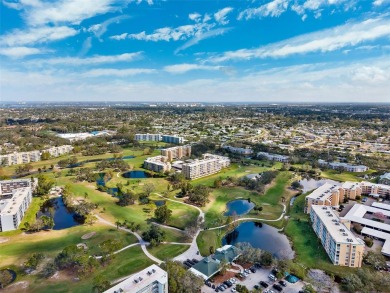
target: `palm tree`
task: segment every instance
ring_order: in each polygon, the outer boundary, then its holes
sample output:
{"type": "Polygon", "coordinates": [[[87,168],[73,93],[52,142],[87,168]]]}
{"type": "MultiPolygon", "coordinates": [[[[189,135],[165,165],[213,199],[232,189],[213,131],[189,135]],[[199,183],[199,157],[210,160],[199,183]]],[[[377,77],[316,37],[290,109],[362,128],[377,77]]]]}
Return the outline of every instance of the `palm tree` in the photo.
{"type": "Polygon", "coordinates": [[[117,221],[116,219],[115,224],[117,228],[118,231],[120,224],[121,226],[121,223],[118,219],[117,221]]]}

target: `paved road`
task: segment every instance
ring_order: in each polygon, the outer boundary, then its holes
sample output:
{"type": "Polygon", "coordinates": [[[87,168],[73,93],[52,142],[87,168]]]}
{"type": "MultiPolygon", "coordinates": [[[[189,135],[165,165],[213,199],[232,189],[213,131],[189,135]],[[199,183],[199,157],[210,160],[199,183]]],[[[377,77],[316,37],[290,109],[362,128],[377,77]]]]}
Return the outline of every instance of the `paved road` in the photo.
{"type": "MultiPolygon", "coordinates": [[[[137,244],[141,245],[141,247],[146,256],[156,263],[161,264],[163,261],[155,257],[149,253],[146,247],[146,245],[149,245],[149,243],[143,240],[141,236],[139,234],[128,229],[123,227],[118,227],[118,229],[122,230],[134,235],[138,240],[139,243],[137,244]]],[[[98,215],[95,215],[99,221],[105,224],[113,227],[117,227],[115,224],[108,221],[104,219],[98,215]]]]}

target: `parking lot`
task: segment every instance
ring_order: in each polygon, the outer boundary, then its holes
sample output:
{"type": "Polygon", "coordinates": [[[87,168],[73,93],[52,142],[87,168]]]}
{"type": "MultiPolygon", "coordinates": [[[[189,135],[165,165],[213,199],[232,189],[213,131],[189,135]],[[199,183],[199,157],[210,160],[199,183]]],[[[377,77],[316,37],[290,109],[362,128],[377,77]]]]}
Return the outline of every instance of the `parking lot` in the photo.
{"type": "MultiPolygon", "coordinates": [[[[258,284],[260,281],[264,281],[269,284],[268,289],[272,289],[275,293],[279,292],[271,287],[275,282],[271,281],[268,277],[272,270],[268,269],[261,268],[257,269],[255,273],[250,273],[245,279],[241,280],[237,279],[237,284],[245,285],[249,290],[253,290],[255,285],[259,285],[262,290],[266,289],[258,284]]],[[[281,292],[292,293],[298,293],[303,288],[304,284],[302,281],[297,281],[299,282],[293,284],[286,281],[287,285],[281,292]]],[[[205,285],[204,285],[201,290],[202,293],[214,293],[216,289],[213,289],[205,285]]],[[[232,292],[231,289],[236,287],[234,284],[231,288],[227,288],[222,292],[232,292]]],[[[219,283],[213,285],[220,285],[219,283]]]]}

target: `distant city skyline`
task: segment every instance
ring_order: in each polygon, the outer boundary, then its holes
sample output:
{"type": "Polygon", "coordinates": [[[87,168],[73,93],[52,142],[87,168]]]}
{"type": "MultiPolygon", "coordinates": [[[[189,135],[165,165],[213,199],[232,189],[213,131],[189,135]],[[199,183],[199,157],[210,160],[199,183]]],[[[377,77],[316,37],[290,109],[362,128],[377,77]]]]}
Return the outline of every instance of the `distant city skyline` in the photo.
{"type": "Polygon", "coordinates": [[[88,101],[93,102],[188,102],[303,103],[317,103],[390,102],[390,0],[268,0],[240,1],[102,0],[62,0],[49,2],[40,0],[2,0],[0,4],[0,63],[0,102],[29,102],[33,101],[64,102],[88,101]]]}

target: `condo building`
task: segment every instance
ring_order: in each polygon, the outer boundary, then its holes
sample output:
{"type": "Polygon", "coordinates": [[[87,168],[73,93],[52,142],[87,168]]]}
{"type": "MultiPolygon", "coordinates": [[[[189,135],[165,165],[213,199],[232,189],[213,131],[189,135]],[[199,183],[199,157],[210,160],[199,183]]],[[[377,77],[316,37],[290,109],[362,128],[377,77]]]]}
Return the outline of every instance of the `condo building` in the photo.
{"type": "Polygon", "coordinates": [[[310,213],[311,205],[337,206],[342,203],[343,203],[344,199],[356,199],[357,196],[368,195],[376,198],[383,197],[390,195],[390,186],[382,184],[376,184],[369,182],[364,181],[362,182],[350,182],[346,181],[341,186],[334,184],[326,183],[315,190],[305,198],[305,212],[310,213]]]}
{"type": "Polygon", "coordinates": [[[168,293],[168,273],[156,265],[154,264],[128,278],[111,288],[105,291],[104,293],[164,293],[168,293]]]}
{"type": "Polygon", "coordinates": [[[74,148],[70,145],[61,145],[63,146],[53,147],[52,147],[48,149],[43,150],[42,152],[46,152],[50,154],[51,157],[58,157],[62,155],[70,153],[73,149],[74,148]]]}
{"type": "Polygon", "coordinates": [[[275,161],[282,162],[286,163],[289,162],[289,156],[279,155],[280,154],[275,154],[264,152],[259,152],[258,154],[257,152],[257,156],[263,156],[267,158],[269,160],[275,161]]]}
{"type": "Polygon", "coordinates": [[[156,157],[151,157],[147,158],[144,162],[144,168],[155,172],[163,172],[170,171],[171,169],[171,165],[168,161],[168,158],[165,156],[154,156],[156,157]]]}
{"type": "Polygon", "coordinates": [[[319,159],[318,162],[320,166],[322,166],[333,169],[342,169],[349,172],[366,172],[368,169],[368,167],[363,165],[354,165],[346,163],[336,162],[327,162],[323,160],[319,159]]]}
{"type": "Polygon", "coordinates": [[[32,162],[40,161],[41,157],[40,151],[36,150],[38,151],[22,152],[16,152],[9,154],[4,155],[0,155],[0,165],[8,166],[22,164],[26,164],[32,162]]]}
{"type": "Polygon", "coordinates": [[[21,179],[17,180],[10,180],[0,181],[0,232],[15,230],[17,229],[21,222],[25,213],[27,210],[32,200],[32,193],[37,183],[37,178],[35,181],[31,181],[31,179],[21,179]]]}
{"type": "Polygon", "coordinates": [[[70,145],[61,145],[63,146],[54,147],[47,149],[41,151],[37,150],[28,152],[15,152],[10,154],[2,155],[0,157],[0,165],[11,166],[11,165],[26,164],[32,162],[36,162],[41,160],[41,155],[43,152],[47,152],[53,157],[57,157],[68,153],[72,151],[73,147],[70,145]]]}
{"type": "Polygon", "coordinates": [[[146,133],[148,134],[136,134],[135,136],[135,140],[138,141],[161,141],[162,139],[162,135],[158,134],[150,134],[146,133]]]}
{"type": "Polygon", "coordinates": [[[226,167],[230,165],[230,160],[228,157],[220,156],[209,154],[204,154],[202,160],[193,160],[182,165],[182,172],[186,179],[190,179],[190,180],[199,178],[207,176],[213,174],[218,173],[221,169],[226,167]]]}
{"type": "Polygon", "coordinates": [[[227,150],[232,153],[244,155],[251,155],[253,154],[253,150],[250,148],[245,148],[235,147],[227,145],[224,145],[222,148],[227,150]]]}
{"type": "Polygon", "coordinates": [[[176,144],[182,144],[184,142],[184,138],[182,137],[181,137],[174,135],[163,135],[162,137],[162,141],[167,143],[176,144]]]}
{"type": "Polygon", "coordinates": [[[191,147],[190,145],[186,145],[184,146],[180,146],[163,149],[161,151],[161,155],[167,157],[168,159],[168,161],[172,161],[174,159],[180,159],[184,157],[190,157],[191,155],[191,147]]]}
{"type": "Polygon", "coordinates": [[[353,267],[354,268],[361,267],[365,246],[364,241],[354,236],[352,232],[349,229],[349,224],[345,225],[344,220],[339,218],[333,210],[332,207],[324,206],[319,206],[313,205],[310,210],[310,216],[313,230],[315,231],[329,257],[334,265],[353,267]]]}

